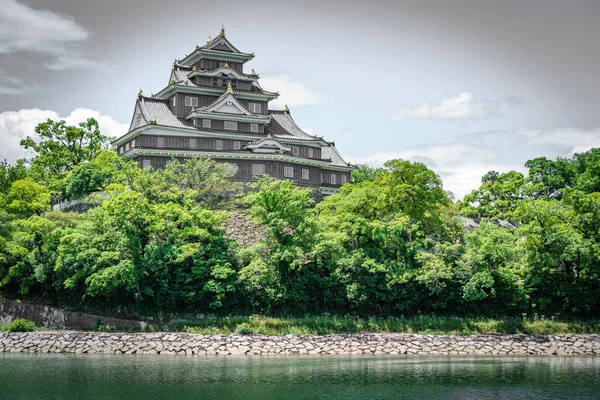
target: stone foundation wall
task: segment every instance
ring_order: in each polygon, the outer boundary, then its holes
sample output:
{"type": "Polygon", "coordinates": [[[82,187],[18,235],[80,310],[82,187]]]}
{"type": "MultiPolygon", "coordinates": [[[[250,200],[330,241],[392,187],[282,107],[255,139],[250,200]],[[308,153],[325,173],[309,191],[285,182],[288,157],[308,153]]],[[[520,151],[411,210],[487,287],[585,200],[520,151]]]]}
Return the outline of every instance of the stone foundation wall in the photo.
{"type": "Polygon", "coordinates": [[[445,336],[397,334],[358,334],[269,336],[257,335],[216,335],[210,336],[176,333],[123,333],[79,332],[55,331],[56,332],[0,333],[0,352],[35,353],[74,353],[191,355],[238,355],[351,354],[426,354],[451,355],[600,355],[600,335],[563,335],[541,336],[509,335],[445,336]]]}
{"type": "Polygon", "coordinates": [[[7,322],[19,318],[24,318],[35,322],[37,326],[50,327],[61,329],[68,329],[89,330],[99,321],[102,325],[113,326],[119,329],[141,328],[147,326],[146,322],[76,312],[67,311],[51,307],[0,298],[0,322],[7,322]]]}

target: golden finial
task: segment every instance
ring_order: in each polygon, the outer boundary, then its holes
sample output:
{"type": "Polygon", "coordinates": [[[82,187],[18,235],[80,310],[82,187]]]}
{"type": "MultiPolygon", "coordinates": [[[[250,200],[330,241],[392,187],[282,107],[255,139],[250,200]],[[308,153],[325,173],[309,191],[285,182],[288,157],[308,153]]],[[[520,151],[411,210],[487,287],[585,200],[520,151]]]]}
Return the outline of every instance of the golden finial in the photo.
{"type": "Polygon", "coordinates": [[[257,75],[254,69],[255,68],[252,68],[251,75],[257,75]]]}
{"type": "Polygon", "coordinates": [[[225,30],[223,23],[221,29],[220,34],[224,37],[226,36],[225,31],[225,30]]]}
{"type": "Polygon", "coordinates": [[[185,85],[188,85],[189,83],[189,82],[187,79],[185,82],[185,85]]]}
{"type": "Polygon", "coordinates": [[[287,104],[285,104],[285,111],[288,111],[289,113],[289,108],[287,104]]]}
{"type": "Polygon", "coordinates": [[[316,135],[313,136],[314,139],[318,139],[318,136],[316,135]]]}
{"type": "Polygon", "coordinates": [[[176,58],[173,62],[172,67],[172,69],[176,69],[175,68],[177,64],[177,62],[176,58]]]}
{"type": "Polygon", "coordinates": [[[194,107],[193,106],[191,110],[192,112],[196,111],[196,108],[194,107]]]}
{"type": "Polygon", "coordinates": [[[175,81],[171,80],[169,82],[170,85],[174,84],[174,82],[175,81]]]}
{"type": "Polygon", "coordinates": [[[284,151],[283,150],[279,150],[279,154],[284,154],[284,151]]]}
{"type": "Polygon", "coordinates": [[[212,39],[210,34],[209,32],[207,39],[207,43],[209,43],[212,39]]]}
{"type": "Polygon", "coordinates": [[[226,63],[222,66],[225,68],[229,68],[228,62],[224,62],[226,63]]]}
{"type": "Polygon", "coordinates": [[[138,93],[138,98],[141,98],[142,96],[143,91],[140,89],[138,93]]]}
{"type": "Polygon", "coordinates": [[[229,81],[227,89],[227,93],[233,93],[233,90],[230,82],[229,81]]]}
{"type": "Polygon", "coordinates": [[[200,49],[200,46],[198,45],[196,45],[195,49],[198,50],[200,49]]]}
{"type": "Polygon", "coordinates": [[[195,64],[192,69],[192,71],[196,71],[197,70],[195,64]]]}

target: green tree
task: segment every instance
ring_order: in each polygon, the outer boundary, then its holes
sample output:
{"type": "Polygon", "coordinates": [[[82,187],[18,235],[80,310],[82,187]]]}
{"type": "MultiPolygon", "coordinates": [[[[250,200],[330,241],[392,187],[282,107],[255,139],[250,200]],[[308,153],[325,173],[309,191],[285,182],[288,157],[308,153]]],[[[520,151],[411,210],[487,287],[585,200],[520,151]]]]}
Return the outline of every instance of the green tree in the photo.
{"type": "Polygon", "coordinates": [[[0,194],[7,193],[12,183],[18,180],[25,179],[27,175],[27,168],[25,164],[25,160],[21,159],[14,164],[11,164],[6,161],[0,162],[0,194]]]}
{"type": "Polygon", "coordinates": [[[5,206],[7,211],[21,218],[26,218],[33,215],[38,215],[50,209],[50,194],[45,187],[35,182],[29,178],[18,180],[13,182],[4,200],[5,206]]]}
{"type": "Polygon", "coordinates": [[[36,154],[31,163],[31,174],[37,179],[51,184],[60,181],[66,173],[80,164],[91,161],[100,151],[108,146],[109,138],[100,132],[98,123],[94,118],[90,118],[86,121],[81,123],[77,126],[67,126],[65,121],[56,122],[50,119],[36,126],[35,131],[40,139],[36,140],[29,136],[21,141],[21,145],[26,149],[32,149],[36,154]]]}

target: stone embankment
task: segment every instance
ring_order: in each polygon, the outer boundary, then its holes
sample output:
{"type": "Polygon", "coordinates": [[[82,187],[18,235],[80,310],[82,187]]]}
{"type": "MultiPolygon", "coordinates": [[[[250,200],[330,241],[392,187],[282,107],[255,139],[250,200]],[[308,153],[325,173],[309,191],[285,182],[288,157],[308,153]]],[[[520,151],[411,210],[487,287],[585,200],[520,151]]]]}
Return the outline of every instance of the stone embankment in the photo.
{"type": "Polygon", "coordinates": [[[396,334],[356,334],[271,336],[255,335],[218,335],[208,336],[178,333],[122,333],[48,331],[24,333],[0,333],[0,352],[23,353],[76,353],[188,355],[284,355],[375,354],[382,355],[386,354],[487,355],[600,355],[600,335],[554,335],[542,336],[506,335],[449,336],[396,334]]]}

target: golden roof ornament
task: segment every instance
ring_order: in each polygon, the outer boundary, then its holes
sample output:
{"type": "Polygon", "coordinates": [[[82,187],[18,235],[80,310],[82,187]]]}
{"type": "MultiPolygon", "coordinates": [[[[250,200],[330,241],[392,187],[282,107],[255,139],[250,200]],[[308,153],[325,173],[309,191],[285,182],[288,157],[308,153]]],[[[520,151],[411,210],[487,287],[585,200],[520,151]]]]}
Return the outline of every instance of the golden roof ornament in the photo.
{"type": "Polygon", "coordinates": [[[170,85],[174,84],[174,80],[170,80],[169,83],[170,85]]]}
{"type": "Polygon", "coordinates": [[[229,81],[227,89],[227,93],[233,93],[233,90],[230,82],[229,81]]]}
{"type": "Polygon", "coordinates": [[[192,71],[196,71],[197,70],[195,64],[192,69],[192,71]]]}
{"type": "Polygon", "coordinates": [[[272,139],[272,137],[270,133],[268,133],[267,138],[268,139],[272,139]]]}
{"type": "Polygon", "coordinates": [[[251,75],[257,75],[254,69],[255,68],[252,68],[251,75]]]}
{"type": "Polygon", "coordinates": [[[200,49],[200,46],[198,45],[196,45],[195,49],[198,50],[200,49]]]}
{"type": "Polygon", "coordinates": [[[212,41],[212,39],[210,34],[209,32],[207,39],[207,43],[210,43],[208,42],[212,41]]]}
{"type": "Polygon", "coordinates": [[[138,98],[141,98],[142,96],[142,94],[143,92],[141,88],[138,93],[138,98]]]}
{"type": "Polygon", "coordinates": [[[226,63],[222,66],[225,68],[229,68],[229,66],[228,62],[224,62],[226,63]]]}
{"type": "Polygon", "coordinates": [[[284,150],[279,150],[279,154],[284,154],[284,150]]]}
{"type": "Polygon", "coordinates": [[[196,111],[196,108],[194,107],[193,106],[191,110],[192,112],[196,111]]]}
{"type": "Polygon", "coordinates": [[[287,104],[285,104],[285,111],[288,111],[289,113],[290,110],[287,104]]]}
{"type": "Polygon", "coordinates": [[[188,85],[189,83],[189,82],[187,79],[185,82],[185,85],[188,85]]]}
{"type": "Polygon", "coordinates": [[[225,30],[223,23],[221,29],[220,34],[224,37],[226,36],[225,31],[225,30]]]}

